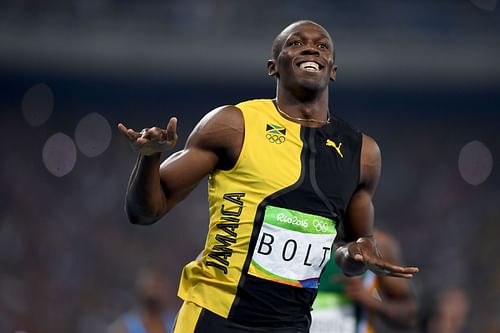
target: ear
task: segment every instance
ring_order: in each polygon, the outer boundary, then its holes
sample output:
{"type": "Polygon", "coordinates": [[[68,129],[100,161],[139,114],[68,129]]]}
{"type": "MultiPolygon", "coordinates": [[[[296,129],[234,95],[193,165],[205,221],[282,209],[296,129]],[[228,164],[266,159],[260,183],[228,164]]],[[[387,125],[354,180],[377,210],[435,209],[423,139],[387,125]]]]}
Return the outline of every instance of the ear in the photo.
{"type": "Polygon", "coordinates": [[[338,67],[337,65],[333,65],[330,75],[330,79],[331,81],[335,81],[336,80],[336,76],[338,67]]]}
{"type": "Polygon", "coordinates": [[[276,61],[273,59],[269,59],[267,63],[268,75],[271,76],[275,76],[277,74],[277,70],[276,61]]]}

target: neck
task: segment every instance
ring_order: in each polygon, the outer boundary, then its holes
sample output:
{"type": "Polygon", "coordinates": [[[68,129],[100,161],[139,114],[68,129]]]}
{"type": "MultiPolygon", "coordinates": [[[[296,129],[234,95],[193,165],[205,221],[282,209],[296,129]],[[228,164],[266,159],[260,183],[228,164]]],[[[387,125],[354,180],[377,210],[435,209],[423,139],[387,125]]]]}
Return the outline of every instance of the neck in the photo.
{"type": "Polygon", "coordinates": [[[328,92],[327,90],[322,94],[313,99],[303,99],[297,98],[297,96],[288,92],[278,90],[275,101],[278,112],[288,119],[310,127],[317,127],[329,123],[330,113],[328,103],[328,92]]]}

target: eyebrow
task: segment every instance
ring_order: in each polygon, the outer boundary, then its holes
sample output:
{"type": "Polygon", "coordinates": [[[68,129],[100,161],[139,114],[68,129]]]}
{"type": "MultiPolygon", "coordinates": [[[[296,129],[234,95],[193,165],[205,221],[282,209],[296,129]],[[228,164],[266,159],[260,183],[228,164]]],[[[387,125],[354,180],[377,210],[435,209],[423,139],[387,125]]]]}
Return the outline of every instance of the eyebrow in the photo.
{"type": "MultiPolygon", "coordinates": [[[[284,40],[287,41],[291,38],[296,37],[305,37],[305,35],[302,31],[299,31],[289,34],[288,37],[284,40]]],[[[320,40],[325,39],[331,44],[333,44],[331,40],[328,35],[324,34],[325,33],[320,33],[321,36],[320,37],[315,39],[316,40],[320,40]]]]}

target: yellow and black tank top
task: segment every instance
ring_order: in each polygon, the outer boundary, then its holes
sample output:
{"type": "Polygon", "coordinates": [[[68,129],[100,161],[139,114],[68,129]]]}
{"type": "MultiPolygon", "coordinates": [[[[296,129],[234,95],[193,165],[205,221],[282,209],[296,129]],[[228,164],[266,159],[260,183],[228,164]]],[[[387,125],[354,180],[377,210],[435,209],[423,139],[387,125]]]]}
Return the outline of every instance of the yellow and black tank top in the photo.
{"type": "Polygon", "coordinates": [[[310,309],[316,294],[320,275],[330,257],[332,244],[336,234],[336,225],[341,222],[348,204],[359,183],[361,142],[362,135],[340,119],[333,117],[331,123],[320,128],[306,127],[286,119],[279,114],[273,101],[269,99],[247,101],[236,105],[242,112],[245,125],[244,140],[240,155],[232,170],[216,170],[209,177],[208,191],[209,199],[210,221],[206,243],[200,258],[186,265],[182,273],[178,295],[184,300],[192,302],[218,315],[242,324],[252,326],[272,326],[277,323],[308,326],[310,309]]]}

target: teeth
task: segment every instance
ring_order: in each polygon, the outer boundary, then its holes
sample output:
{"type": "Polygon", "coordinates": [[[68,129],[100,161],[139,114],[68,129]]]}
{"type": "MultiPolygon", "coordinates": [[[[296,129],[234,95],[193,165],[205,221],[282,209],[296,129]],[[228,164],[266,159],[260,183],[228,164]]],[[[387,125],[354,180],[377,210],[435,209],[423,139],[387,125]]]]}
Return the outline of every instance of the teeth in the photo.
{"type": "Polygon", "coordinates": [[[319,69],[319,65],[317,63],[313,62],[304,62],[300,64],[300,68],[307,71],[318,71],[319,69]]]}

